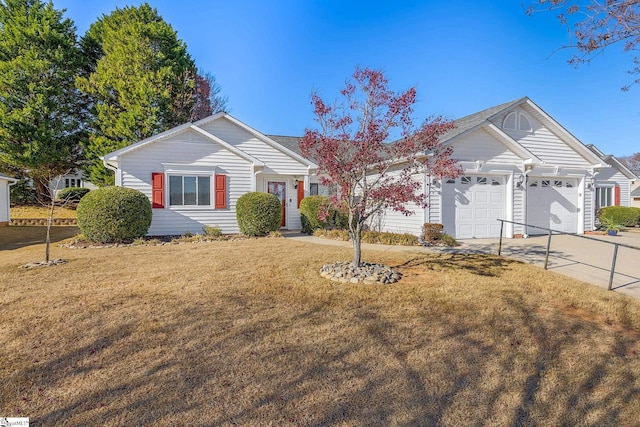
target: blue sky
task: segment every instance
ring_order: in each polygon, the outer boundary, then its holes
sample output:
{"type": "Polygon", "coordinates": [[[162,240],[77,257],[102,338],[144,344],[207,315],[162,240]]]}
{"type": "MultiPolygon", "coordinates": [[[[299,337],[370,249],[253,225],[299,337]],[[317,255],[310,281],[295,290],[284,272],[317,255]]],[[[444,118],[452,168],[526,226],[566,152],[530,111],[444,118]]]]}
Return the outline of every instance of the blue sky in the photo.
{"type": "MultiPolygon", "coordinates": [[[[568,33],[549,12],[527,16],[524,11],[530,0],[440,0],[436,1],[320,0],[149,0],[150,4],[173,26],[200,68],[213,73],[229,98],[232,115],[263,133],[286,135],[302,135],[306,127],[315,127],[309,95],[315,90],[326,100],[334,100],[357,65],[383,69],[390,80],[390,87],[398,92],[416,86],[419,101],[415,108],[416,122],[436,113],[452,119],[525,96],[529,97],[584,143],[597,145],[605,153],[620,156],[640,152],[640,85],[625,93],[619,89],[633,80],[626,72],[632,65],[632,56],[621,54],[621,48],[609,49],[590,63],[576,69],[566,63],[572,52],[557,49],[570,41],[568,33]]],[[[65,15],[73,20],[81,36],[93,21],[116,8],[143,3],[139,1],[101,0],[54,0],[55,8],[67,10],[65,15]]]]}

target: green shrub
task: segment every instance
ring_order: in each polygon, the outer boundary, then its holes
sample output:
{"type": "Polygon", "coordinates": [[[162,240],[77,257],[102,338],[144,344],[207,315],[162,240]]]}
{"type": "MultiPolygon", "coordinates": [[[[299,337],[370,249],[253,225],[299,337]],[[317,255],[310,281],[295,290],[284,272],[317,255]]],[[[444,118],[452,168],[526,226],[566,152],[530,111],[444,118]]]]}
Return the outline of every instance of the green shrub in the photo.
{"type": "Polygon", "coordinates": [[[222,231],[220,227],[214,226],[204,225],[202,228],[203,232],[205,236],[214,238],[218,238],[222,236],[222,231]]]}
{"type": "Polygon", "coordinates": [[[604,217],[608,218],[612,222],[628,227],[634,227],[640,224],[640,208],[619,206],[608,206],[610,207],[605,207],[599,210],[598,215],[599,220],[602,222],[604,217]]]}
{"type": "Polygon", "coordinates": [[[269,234],[270,232],[279,230],[281,222],[282,212],[282,206],[279,199],[274,195],[268,193],[256,192],[243,194],[236,203],[236,214],[237,220],[241,233],[250,236],[263,236],[269,234]]]}
{"type": "Polygon", "coordinates": [[[105,243],[131,242],[137,238],[145,236],[151,223],[152,215],[151,205],[147,196],[136,190],[127,188],[110,186],[90,191],[80,200],[77,210],[77,216],[78,224],[83,234],[91,241],[105,243]]]}
{"type": "Polygon", "coordinates": [[[330,223],[330,217],[329,206],[330,202],[328,196],[312,195],[304,198],[300,203],[300,212],[303,232],[309,234],[313,234],[314,231],[318,229],[327,229],[330,223]],[[319,214],[324,210],[328,217],[324,219],[319,218],[319,214]]]}
{"type": "Polygon", "coordinates": [[[68,202],[79,202],[90,190],[86,188],[71,187],[60,190],[57,195],[57,199],[61,201],[68,202]]]}
{"type": "Polygon", "coordinates": [[[15,184],[10,187],[10,201],[11,205],[28,205],[37,203],[37,194],[35,189],[31,185],[28,179],[22,179],[15,184]]]}

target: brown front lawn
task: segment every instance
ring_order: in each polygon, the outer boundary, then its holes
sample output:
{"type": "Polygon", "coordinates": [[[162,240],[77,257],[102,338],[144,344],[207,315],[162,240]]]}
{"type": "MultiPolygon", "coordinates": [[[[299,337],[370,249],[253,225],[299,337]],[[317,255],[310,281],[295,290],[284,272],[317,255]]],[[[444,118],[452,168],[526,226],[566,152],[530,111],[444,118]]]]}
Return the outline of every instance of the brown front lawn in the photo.
{"type": "Polygon", "coordinates": [[[52,257],[69,259],[69,264],[25,271],[17,266],[42,259],[42,245],[0,251],[0,338],[0,416],[28,416],[34,425],[293,425],[297,426],[554,425],[635,425],[640,417],[640,302],[521,263],[490,256],[364,251],[364,260],[396,266],[405,276],[397,285],[339,285],[320,278],[317,271],[325,263],[350,259],[351,249],[307,244],[284,239],[253,240],[101,249],[53,249],[52,257]]]}
{"type": "MultiPolygon", "coordinates": [[[[35,218],[48,218],[50,211],[48,207],[40,206],[13,206],[11,209],[11,219],[17,219],[26,218],[30,219],[35,218]]],[[[76,218],[76,210],[70,207],[66,206],[64,207],[56,207],[53,216],[55,218],[76,218]]]]}

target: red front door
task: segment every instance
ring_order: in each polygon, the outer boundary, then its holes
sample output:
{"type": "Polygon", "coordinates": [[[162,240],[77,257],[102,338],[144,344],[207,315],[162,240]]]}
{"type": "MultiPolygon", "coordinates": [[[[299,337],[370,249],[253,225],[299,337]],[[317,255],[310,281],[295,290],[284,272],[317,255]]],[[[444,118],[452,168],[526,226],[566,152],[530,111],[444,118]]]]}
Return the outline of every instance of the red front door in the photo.
{"type": "Polygon", "coordinates": [[[280,201],[282,206],[282,217],[280,226],[285,228],[286,222],[286,182],[276,182],[268,181],[268,193],[276,195],[280,201]]]}

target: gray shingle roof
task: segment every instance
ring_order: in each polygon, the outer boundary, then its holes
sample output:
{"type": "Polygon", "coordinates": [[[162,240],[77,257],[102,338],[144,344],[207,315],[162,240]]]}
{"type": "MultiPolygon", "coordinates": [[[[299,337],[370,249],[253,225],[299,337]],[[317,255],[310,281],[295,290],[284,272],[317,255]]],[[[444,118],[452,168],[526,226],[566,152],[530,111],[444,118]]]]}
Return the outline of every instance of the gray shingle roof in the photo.
{"type": "Polygon", "coordinates": [[[492,107],[486,109],[476,113],[454,120],[455,128],[443,135],[440,140],[443,142],[449,140],[482,124],[493,117],[510,108],[523,102],[528,97],[522,97],[522,98],[492,107]]]}
{"type": "Polygon", "coordinates": [[[273,140],[288,149],[302,156],[300,148],[300,142],[302,137],[285,136],[277,135],[265,135],[269,138],[273,140]]]}

